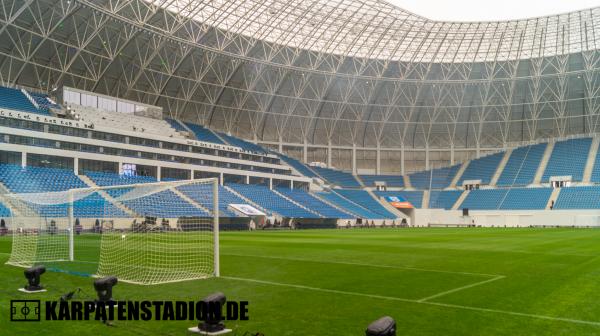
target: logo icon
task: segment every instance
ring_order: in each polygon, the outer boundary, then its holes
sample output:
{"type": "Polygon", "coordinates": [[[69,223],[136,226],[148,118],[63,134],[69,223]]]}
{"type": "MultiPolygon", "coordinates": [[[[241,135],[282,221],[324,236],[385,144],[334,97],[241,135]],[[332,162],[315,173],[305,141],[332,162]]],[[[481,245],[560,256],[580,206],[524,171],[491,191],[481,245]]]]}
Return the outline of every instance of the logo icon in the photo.
{"type": "Polygon", "coordinates": [[[40,300],[10,300],[11,308],[11,321],[22,322],[29,322],[40,321],[40,300]]]}

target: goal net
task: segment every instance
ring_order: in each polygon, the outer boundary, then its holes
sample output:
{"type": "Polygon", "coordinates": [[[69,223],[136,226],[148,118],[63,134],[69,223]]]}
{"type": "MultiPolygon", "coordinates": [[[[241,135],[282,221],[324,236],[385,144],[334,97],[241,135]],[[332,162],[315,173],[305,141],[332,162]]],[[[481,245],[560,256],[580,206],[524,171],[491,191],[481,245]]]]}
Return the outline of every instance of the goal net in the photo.
{"type": "Polygon", "coordinates": [[[122,281],[141,284],[155,284],[219,276],[218,239],[218,179],[204,179],[200,180],[165,182],[77,189],[60,192],[9,194],[5,196],[13,215],[9,223],[13,239],[11,255],[7,264],[25,267],[42,264],[50,270],[90,276],[116,276],[122,281]]]}

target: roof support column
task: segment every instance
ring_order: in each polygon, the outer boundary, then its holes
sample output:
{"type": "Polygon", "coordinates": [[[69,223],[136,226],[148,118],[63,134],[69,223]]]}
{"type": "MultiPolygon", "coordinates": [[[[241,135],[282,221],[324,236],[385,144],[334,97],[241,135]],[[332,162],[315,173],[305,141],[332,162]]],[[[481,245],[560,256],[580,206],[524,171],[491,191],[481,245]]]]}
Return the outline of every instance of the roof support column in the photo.
{"type": "Polygon", "coordinates": [[[425,149],[425,170],[429,170],[430,165],[429,158],[429,146],[430,145],[426,144],[425,149]]]}
{"type": "Polygon", "coordinates": [[[308,142],[306,138],[304,139],[303,148],[303,161],[304,163],[308,163],[308,142]]]}
{"type": "Polygon", "coordinates": [[[452,142],[450,145],[450,165],[454,165],[455,161],[455,154],[454,145],[452,142]]]}
{"type": "Polygon", "coordinates": [[[356,175],[357,173],[357,168],[356,161],[357,163],[356,157],[356,153],[357,153],[356,149],[356,145],[357,144],[353,143],[352,150],[352,173],[356,175]]]}
{"type": "Polygon", "coordinates": [[[376,152],[376,174],[381,174],[381,150],[379,142],[377,145],[376,152]]]}
{"type": "Polygon", "coordinates": [[[404,143],[402,143],[401,148],[401,175],[405,175],[405,148],[404,143]]]}
{"type": "Polygon", "coordinates": [[[328,140],[327,155],[327,166],[328,168],[332,168],[332,145],[331,140],[328,140]]]}

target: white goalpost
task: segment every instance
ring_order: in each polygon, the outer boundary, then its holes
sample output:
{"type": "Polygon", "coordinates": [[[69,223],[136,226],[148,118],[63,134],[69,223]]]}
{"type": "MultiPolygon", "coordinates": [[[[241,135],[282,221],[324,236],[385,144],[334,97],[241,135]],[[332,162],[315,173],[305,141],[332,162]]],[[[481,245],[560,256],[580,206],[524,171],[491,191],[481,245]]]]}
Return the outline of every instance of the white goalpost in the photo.
{"type": "Polygon", "coordinates": [[[60,192],[11,194],[4,195],[13,213],[9,223],[13,239],[11,254],[7,264],[24,267],[43,264],[50,270],[90,276],[115,276],[122,281],[140,284],[157,284],[219,276],[219,221],[218,178],[76,189],[60,192]]]}

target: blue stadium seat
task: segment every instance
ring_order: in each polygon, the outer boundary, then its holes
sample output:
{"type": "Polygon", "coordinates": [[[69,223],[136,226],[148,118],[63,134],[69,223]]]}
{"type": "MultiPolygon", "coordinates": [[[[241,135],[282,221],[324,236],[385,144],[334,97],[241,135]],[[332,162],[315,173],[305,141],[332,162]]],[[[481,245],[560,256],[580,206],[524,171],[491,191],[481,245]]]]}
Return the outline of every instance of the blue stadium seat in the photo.
{"type": "Polygon", "coordinates": [[[554,205],[554,209],[600,209],[600,186],[585,186],[581,187],[570,187],[562,188],[558,197],[554,205]]]}
{"type": "Polygon", "coordinates": [[[315,195],[341,208],[345,209],[345,211],[352,213],[356,218],[369,219],[381,219],[382,215],[371,211],[353,202],[348,199],[341,196],[334,192],[316,192],[315,195]]]}
{"type": "Polygon", "coordinates": [[[542,182],[549,182],[550,177],[555,176],[571,176],[573,181],[582,181],[583,175],[589,152],[592,140],[590,137],[556,142],[543,175],[542,182]]]}
{"type": "Polygon", "coordinates": [[[39,114],[48,114],[48,113],[37,108],[30,101],[21,90],[10,88],[0,86],[0,107],[20,111],[39,114]]]}
{"type": "Polygon", "coordinates": [[[265,149],[258,145],[230,135],[220,132],[216,132],[221,138],[225,140],[228,144],[242,148],[244,150],[256,153],[262,154],[266,154],[267,152],[265,149]]]}
{"type": "Polygon", "coordinates": [[[545,209],[553,188],[514,188],[512,189],[486,189],[472,190],[460,206],[460,208],[468,208],[474,210],[540,210],[545,209]]]}
{"type": "MultiPolygon", "coordinates": [[[[177,187],[177,189],[194,201],[208,209],[213,209],[213,194],[212,190],[213,186],[212,184],[190,184],[177,187]]],[[[246,204],[249,203],[231,192],[226,188],[222,186],[219,186],[219,191],[218,196],[220,217],[237,217],[237,215],[228,208],[229,204],[246,204]]]]}
{"type": "Polygon", "coordinates": [[[435,209],[436,208],[450,210],[459,198],[463,191],[459,190],[445,190],[443,191],[435,190],[430,191],[429,208],[435,209]]]}
{"type": "Polygon", "coordinates": [[[183,132],[188,132],[188,130],[178,121],[174,119],[167,118],[165,119],[171,126],[171,127],[178,131],[183,132]]]}
{"type": "Polygon", "coordinates": [[[458,186],[462,186],[464,180],[481,180],[481,184],[489,184],[493,176],[496,171],[501,160],[505,153],[501,152],[502,153],[498,153],[486,156],[471,161],[463,173],[458,183],[458,186]]]}
{"type": "Polygon", "coordinates": [[[346,212],[343,212],[325,203],[319,199],[308,193],[302,190],[296,189],[282,188],[278,188],[277,191],[278,192],[298,203],[301,204],[309,209],[318,213],[325,218],[332,218],[347,219],[354,218],[354,216],[346,212]]]}
{"type": "Polygon", "coordinates": [[[364,208],[376,213],[380,216],[381,219],[392,219],[397,217],[389,211],[375,199],[366,191],[362,190],[342,189],[337,189],[333,191],[339,194],[349,200],[359,205],[364,208]]]}
{"type": "Polygon", "coordinates": [[[85,175],[91,179],[99,186],[113,186],[134,184],[145,183],[157,182],[156,178],[149,176],[131,176],[121,175],[113,173],[101,172],[85,171],[85,175]]]}
{"type": "Polygon", "coordinates": [[[11,215],[10,209],[6,206],[4,204],[0,203],[0,217],[10,217],[11,215]]]}
{"type": "Polygon", "coordinates": [[[27,167],[23,168],[18,165],[0,164],[0,180],[7,188],[16,193],[35,193],[59,191],[63,191],[75,188],[83,188],[88,186],[83,181],[76,176],[72,170],[67,169],[32,167],[27,167]]]}
{"type": "Polygon", "coordinates": [[[313,170],[317,173],[324,179],[329,182],[335,185],[347,188],[360,188],[361,186],[354,176],[350,173],[328,168],[312,167],[313,170]]]}
{"type": "Polygon", "coordinates": [[[497,185],[500,186],[523,186],[533,183],[534,178],[542,159],[547,146],[546,142],[539,144],[522,147],[514,149],[511,154],[498,180],[497,185]]]}
{"type": "Polygon", "coordinates": [[[236,184],[231,184],[226,185],[241,195],[271,213],[276,213],[284,217],[297,218],[321,218],[320,216],[306,210],[289,201],[271,190],[268,187],[256,185],[236,184]]]}
{"type": "Polygon", "coordinates": [[[220,144],[225,144],[213,131],[200,125],[195,124],[187,122],[184,122],[187,127],[194,132],[194,134],[198,140],[208,142],[220,144]]]}
{"type": "Polygon", "coordinates": [[[313,171],[300,161],[285,155],[279,154],[279,157],[286,163],[297,170],[298,172],[307,177],[317,177],[317,176],[313,171]]]}
{"type": "Polygon", "coordinates": [[[434,169],[429,171],[425,171],[414,173],[409,175],[411,184],[413,188],[420,189],[443,189],[449,187],[456,174],[460,168],[461,165],[454,165],[454,166],[442,168],[434,169]]]}

